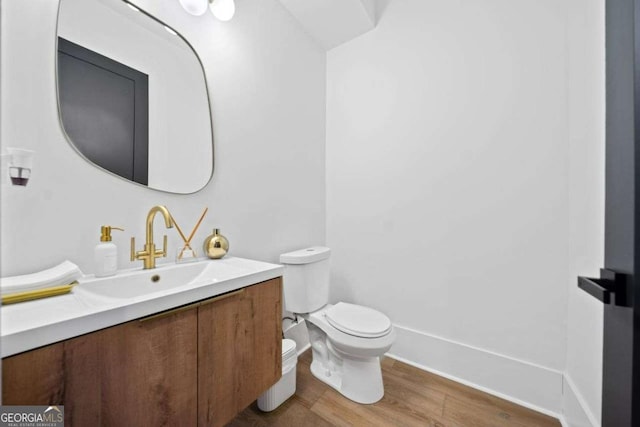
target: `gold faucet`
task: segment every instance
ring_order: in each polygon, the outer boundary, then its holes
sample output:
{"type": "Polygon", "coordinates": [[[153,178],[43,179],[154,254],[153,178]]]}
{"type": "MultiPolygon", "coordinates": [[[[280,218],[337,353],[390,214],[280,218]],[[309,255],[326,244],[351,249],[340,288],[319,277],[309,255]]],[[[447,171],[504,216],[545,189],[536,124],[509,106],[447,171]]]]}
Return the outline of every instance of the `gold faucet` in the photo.
{"type": "Polygon", "coordinates": [[[163,246],[163,250],[156,250],[154,242],[153,223],[156,213],[160,212],[164,217],[166,228],[172,228],[173,226],[170,214],[168,210],[165,206],[159,205],[151,208],[147,216],[146,223],[146,242],[142,251],[135,251],[135,237],[131,237],[131,261],[139,260],[143,260],[144,265],[144,269],[151,269],[155,268],[156,258],[161,257],[166,257],[167,251],[167,236],[164,234],[163,246]]]}

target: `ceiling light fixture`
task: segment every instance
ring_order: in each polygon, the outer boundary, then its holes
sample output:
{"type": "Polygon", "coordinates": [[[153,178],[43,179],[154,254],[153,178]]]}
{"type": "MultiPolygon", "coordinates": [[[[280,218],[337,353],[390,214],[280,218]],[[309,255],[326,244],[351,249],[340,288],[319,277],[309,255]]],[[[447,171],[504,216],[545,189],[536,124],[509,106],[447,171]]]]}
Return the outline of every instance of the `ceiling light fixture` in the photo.
{"type": "Polygon", "coordinates": [[[180,3],[184,10],[190,14],[196,16],[201,16],[206,12],[207,8],[208,0],[179,0],[180,3]]]}
{"type": "Polygon", "coordinates": [[[232,19],[234,15],[235,11],[235,5],[234,0],[209,0],[209,7],[211,12],[218,20],[223,21],[228,21],[232,19]]]}

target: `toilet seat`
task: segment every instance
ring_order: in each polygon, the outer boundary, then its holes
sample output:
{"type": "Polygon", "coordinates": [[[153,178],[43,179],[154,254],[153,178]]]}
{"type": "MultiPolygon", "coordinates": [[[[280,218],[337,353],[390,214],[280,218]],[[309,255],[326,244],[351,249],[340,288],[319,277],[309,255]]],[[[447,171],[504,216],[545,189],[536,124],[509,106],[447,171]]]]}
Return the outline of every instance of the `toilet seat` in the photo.
{"type": "Polygon", "coordinates": [[[340,302],[326,309],[325,315],[327,322],[332,326],[340,331],[353,336],[365,338],[377,338],[388,334],[392,327],[390,319],[385,315],[371,308],[343,302],[340,302]]]}
{"type": "Polygon", "coordinates": [[[377,357],[385,353],[391,346],[395,340],[396,335],[395,330],[392,325],[387,333],[378,337],[365,337],[349,334],[340,330],[329,323],[326,313],[334,306],[329,304],[314,312],[302,315],[305,320],[313,324],[322,330],[337,350],[357,357],[377,357]]]}

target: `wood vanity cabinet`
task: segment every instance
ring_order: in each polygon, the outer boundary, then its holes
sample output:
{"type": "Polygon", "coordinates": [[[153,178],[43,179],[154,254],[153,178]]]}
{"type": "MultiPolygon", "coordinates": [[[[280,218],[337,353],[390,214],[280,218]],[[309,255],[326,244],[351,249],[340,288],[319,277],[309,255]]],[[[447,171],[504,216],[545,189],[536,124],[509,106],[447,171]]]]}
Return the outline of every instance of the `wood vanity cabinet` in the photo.
{"type": "Polygon", "coordinates": [[[203,301],[43,347],[3,359],[2,372],[2,396],[4,405],[49,404],[64,405],[66,426],[102,425],[111,426],[183,425],[221,426],[227,423],[281,377],[281,279],[277,278],[203,301]]]}

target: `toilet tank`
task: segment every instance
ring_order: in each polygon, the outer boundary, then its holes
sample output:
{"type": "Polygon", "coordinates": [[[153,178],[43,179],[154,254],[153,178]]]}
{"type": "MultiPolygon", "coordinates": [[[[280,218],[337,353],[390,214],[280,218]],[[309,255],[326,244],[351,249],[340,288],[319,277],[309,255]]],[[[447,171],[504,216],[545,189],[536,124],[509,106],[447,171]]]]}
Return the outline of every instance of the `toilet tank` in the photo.
{"type": "Polygon", "coordinates": [[[285,309],[294,313],[308,313],[319,309],[328,303],[329,297],[330,249],[325,247],[312,247],[282,254],[279,262],[285,266],[283,288],[285,309]]]}

